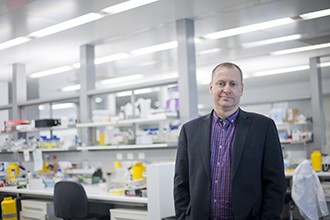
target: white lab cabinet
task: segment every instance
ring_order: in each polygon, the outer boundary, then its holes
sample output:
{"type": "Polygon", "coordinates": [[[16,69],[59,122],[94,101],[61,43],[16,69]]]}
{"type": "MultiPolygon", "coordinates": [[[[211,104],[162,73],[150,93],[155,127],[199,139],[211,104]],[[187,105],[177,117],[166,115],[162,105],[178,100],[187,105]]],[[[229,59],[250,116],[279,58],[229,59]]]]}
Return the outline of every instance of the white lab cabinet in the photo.
{"type": "Polygon", "coordinates": [[[148,220],[148,214],[146,210],[127,209],[126,209],[110,209],[111,220],[124,220],[122,219],[129,220],[148,220]]]}
{"type": "Polygon", "coordinates": [[[57,220],[59,219],[54,216],[54,210],[52,201],[36,200],[21,200],[20,220],[57,220]]]}
{"type": "Polygon", "coordinates": [[[160,220],[164,218],[173,216],[175,215],[174,206],[173,189],[174,167],[174,162],[163,162],[161,163],[154,163],[147,165],[147,191],[148,197],[147,210],[128,208],[123,209],[121,208],[110,209],[111,220],[160,220]]]}

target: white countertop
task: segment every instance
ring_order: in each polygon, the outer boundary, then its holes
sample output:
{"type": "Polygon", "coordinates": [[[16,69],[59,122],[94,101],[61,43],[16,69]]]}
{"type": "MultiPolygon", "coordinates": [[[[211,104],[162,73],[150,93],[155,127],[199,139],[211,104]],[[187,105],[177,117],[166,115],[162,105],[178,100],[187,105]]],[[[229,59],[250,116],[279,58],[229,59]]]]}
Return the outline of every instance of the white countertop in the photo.
{"type": "MultiPolygon", "coordinates": [[[[317,177],[326,178],[330,178],[330,172],[317,172],[315,173],[319,176],[317,177]]],[[[289,171],[291,172],[285,172],[285,176],[288,177],[292,177],[293,173],[293,171],[289,171]]]]}
{"type": "MultiPolygon", "coordinates": [[[[119,195],[111,195],[106,192],[102,190],[102,188],[97,185],[84,185],[88,199],[93,200],[102,201],[110,203],[124,203],[131,204],[129,203],[136,204],[147,205],[148,201],[148,199],[147,198],[137,197],[130,197],[119,195]]],[[[1,187],[0,189],[0,193],[8,193],[17,194],[34,195],[40,197],[40,196],[45,197],[53,197],[53,193],[54,189],[53,188],[35,189],[28,189],[24,188],[20,189],[17,189],[16,186],[9,186],[5,187],[1,187]]]]}

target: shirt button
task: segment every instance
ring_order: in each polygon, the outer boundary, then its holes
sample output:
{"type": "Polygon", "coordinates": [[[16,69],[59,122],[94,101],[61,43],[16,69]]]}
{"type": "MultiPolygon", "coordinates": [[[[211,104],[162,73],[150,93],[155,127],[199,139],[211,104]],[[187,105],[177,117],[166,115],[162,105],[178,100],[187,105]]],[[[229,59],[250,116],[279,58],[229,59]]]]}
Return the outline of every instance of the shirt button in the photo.
{"type": "Polygon", "coordinates": [[[218,183],[218,180],[215,180],[215,183],[218,183]]]}
{"type": "Polygon", "coordinates": [[[220,162],[217,162],[218,167],[220,164],[220,162]]]}
{"type": "Polygon", "coordinates": [[[222,145],[220,145],[219,147],[221,150],[222,146],[222,145]]]}
{"type": "Polygon", "coordinates": [[[215,199],[214,202],[215,203],[218,201],[215,199]]]}

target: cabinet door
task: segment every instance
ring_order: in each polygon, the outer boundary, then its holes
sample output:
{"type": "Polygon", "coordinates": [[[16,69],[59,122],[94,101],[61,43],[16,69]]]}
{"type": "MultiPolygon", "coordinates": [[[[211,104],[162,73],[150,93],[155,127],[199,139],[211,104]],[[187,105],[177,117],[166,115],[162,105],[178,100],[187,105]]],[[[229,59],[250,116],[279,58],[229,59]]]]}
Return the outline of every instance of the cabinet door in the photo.
{"type": "Polygon", "coordinates": [[[130,209],[111,209],[110,211],[111,215],[111,219],[118,220],[147,220],[147,211],[130,209]]]}
{"type": "Polygon", "coordinates": [[[21,211],[20,214],[20,220],[47,220],[47,215],[41,213],[35,212],[21,211]]]}

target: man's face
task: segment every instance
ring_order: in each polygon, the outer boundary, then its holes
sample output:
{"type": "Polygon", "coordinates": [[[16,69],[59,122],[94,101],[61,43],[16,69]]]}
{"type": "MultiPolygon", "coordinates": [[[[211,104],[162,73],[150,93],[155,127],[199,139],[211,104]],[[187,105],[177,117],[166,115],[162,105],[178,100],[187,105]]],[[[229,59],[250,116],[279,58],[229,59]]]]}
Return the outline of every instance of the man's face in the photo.
{"type": "Polygon", "coordinates": [[[215,70],[212,81],[209,88],[210,92],[213,97],[214,108],[218,111],[223,112],[227,112],[236,111],[239,106],[240,98],[243,94],[243,86],[241,76],[239,70],[235,68],[219,67],[215,70]]]}

